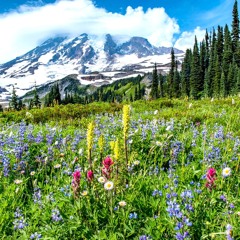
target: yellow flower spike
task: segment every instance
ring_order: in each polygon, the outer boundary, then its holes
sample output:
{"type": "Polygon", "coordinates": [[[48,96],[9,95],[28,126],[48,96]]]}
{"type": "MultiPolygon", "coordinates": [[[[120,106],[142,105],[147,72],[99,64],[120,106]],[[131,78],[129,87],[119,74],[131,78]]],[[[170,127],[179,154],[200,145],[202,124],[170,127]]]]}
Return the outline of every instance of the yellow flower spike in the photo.
{"type": "Polygon", "coordinates": [[[110,146],[112,151],[114,151],[115,143],[114,141],[110,141],[110,146]]]}
{"type": "Polygon", "coordinates": [[[124,137],[127,137],[130,124],[130,105],[124,105],[123,108],[123,129],[124,137]]]}
{"type": "Polygon", "coordinates": [[[124,105],[123,108],[123,128],[124,144],[125,155],[126,163],[126,170],[128,166],[128,152],[127,143],[128,133],[130,125],[130,105],[124,105]]]}
{"type": "Polygon", "coordinates": [[[120,153],[119,152],[119,141],[118,138],[114,145],[114,156],[115,160],[118,160],[119,158],[120,153]]]}
{"type": "Polygon", "coordinates": [[[98,143],[99,149],[101,153],[103,152],[104,144],[104,139],[103,135],[100,135],[99,140],[98,138],[98,143]]]}
{"type": "Polygon", "coordinates": [[[90,169],[92,164],[91,161],[91,153],[93,145],[93,141],[94,129],[95,125],[93,121],[88,124],[87,133],[87,150],[88,158],[90,166],[90,169]]]}

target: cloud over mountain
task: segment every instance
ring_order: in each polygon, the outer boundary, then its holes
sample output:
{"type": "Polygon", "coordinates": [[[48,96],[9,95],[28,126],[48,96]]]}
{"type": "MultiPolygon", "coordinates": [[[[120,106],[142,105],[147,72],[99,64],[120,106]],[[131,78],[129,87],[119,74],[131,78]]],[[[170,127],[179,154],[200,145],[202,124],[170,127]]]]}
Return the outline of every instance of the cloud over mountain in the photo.
{"type": "Polygon", "coordinates": [[[148,38],[151,43],[157,46],[164,46],[168,47],[173,45],[174,38],[174,34],[179,33],[179,26],[174,18],[169,17],[164,8],[150,8],[145,12],[142,7],[135,8],[127,7],[125,14],[107,12],[105,9],[96,7],[92,1],[88,0],[60,0],[52,4],[36,6],[30,6],[24,5],[14,11],[0,15],[0,27],[2,35],[0,42],[0,62],[2,63],[22,54],[31,49],[49,37],[54,37],[58,35],[66,34],[72,36],[85,32],[85,33],[99,35],[109,33],[113,35],[135,36],[140,36],[148,38]]]}

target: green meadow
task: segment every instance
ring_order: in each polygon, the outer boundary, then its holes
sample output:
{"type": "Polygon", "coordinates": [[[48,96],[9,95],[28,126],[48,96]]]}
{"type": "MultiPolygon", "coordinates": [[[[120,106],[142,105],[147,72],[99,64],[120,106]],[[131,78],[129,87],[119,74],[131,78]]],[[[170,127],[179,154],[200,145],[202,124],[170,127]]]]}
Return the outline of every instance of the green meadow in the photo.
{"type": "Polygon", "coordinates": [[[165,99],[150,101],[141,100],[130,103],[93,103],[86,105],[75,104],[61,105],[40,109],[23,110],[16,112],[7,111],[0,114],[0,239],[109,239],[113,240],[128,239],[157,239],[197,239],[240,239],[240,198],[239,194],[240,134],[240,98],[236,97],[224,99],[187,100],[165,99]]]}

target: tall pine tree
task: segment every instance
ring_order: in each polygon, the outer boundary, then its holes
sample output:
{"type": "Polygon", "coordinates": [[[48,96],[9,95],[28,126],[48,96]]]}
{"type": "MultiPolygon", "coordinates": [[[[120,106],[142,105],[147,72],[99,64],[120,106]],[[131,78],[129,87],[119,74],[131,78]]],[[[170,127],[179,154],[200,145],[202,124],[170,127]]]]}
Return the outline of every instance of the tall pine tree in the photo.
{"type": "Polygon", "coordinates": [[[162,74],[160,72],[159,77],[159,95],[161,98],[164,97],[163,84],[164,78],[162,74]]]}
{"type": "Polygon", "coordinates": [[[175,63],[175,57],[174,50],[172,47],[171,52],[171,63],[170,70],[169,72],[167,82],[168,80],[168,94],[169,98],[172,98],[174,95],[174,79],[175,65],[176,61],[175,63]]]}
{"type": "Polygon", "coordinates": [[[232,15],[233,19],[232,20],[232,42],[233,52],[236,53],[237,51],[237,49],[239,45],[239,21],[238,8],[238,4],[237,0],[235,0],[235,2],[233,8],[232,15]]]}
{"type": "Polygon", "coordinates": [[[181,95],[184,97],[189,97],[190,95],[190,79],[191,69],[192,53],[191,49],[187,49],[186,52],[182,65],[181,80],[181,95]]]}
{"type": "Polygon", "coordinates": [[[196,36],[195,37],[195,42],[193,50],[192,60],[191,65],[190,84],[190,97],[194,99],[198,99],[200,96],[203,85],[201,87],[201,75],[200,62],[200,58],[199,53],[198,44],[196,36]]]}
{"type": "Polygon", "coordinates": [[[151,99],[157,99],[159,96],[158,81],[157,66],[155,62],[153,73],[152,76],[152,84],[150,94],[151,99]]]}
{"type": "Polygon", "coordinates": [[[36,82],[35,84],[34,95],[32,103],[34,107],[39,108],[41,106],[41,102],[38,94],[37,91],[36,82]]]}
{"type": "Polygon", "coordinates": [[[18,99],[14,85],[13,86],[11,100],[9,104],[11,109],[16,110],[18,110],[18,99]]]}

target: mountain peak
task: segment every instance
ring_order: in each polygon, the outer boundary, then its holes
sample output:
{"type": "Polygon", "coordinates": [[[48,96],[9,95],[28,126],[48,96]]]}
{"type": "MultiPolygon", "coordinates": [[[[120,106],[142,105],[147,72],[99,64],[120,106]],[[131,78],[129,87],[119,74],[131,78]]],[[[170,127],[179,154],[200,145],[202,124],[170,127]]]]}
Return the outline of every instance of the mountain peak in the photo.
{"type": "Polygon", "coordinates": [[[172,48],[156,47],[151,45],[147,39],[142,37],[134,36],[124,43],[118,44],[113,40],[116,38],[109,34],[105,34],[105,40],[98,36],[94,36],[84,33],[74,38],[58,37],[49,39],[44,42],[32,50],[21,56],[0,66],[0,86],[6,86],[2,83],[31,82],[35,80],[42,83],[59,79],[71,74],[76,74],[76,75],[94,72],[125,71],[136,72],[137,75],[140,72],[151,72],[154,61],[160,64],[171,62],[167,55],[162,58],[163,54],[170,54],[172,48]]]}

